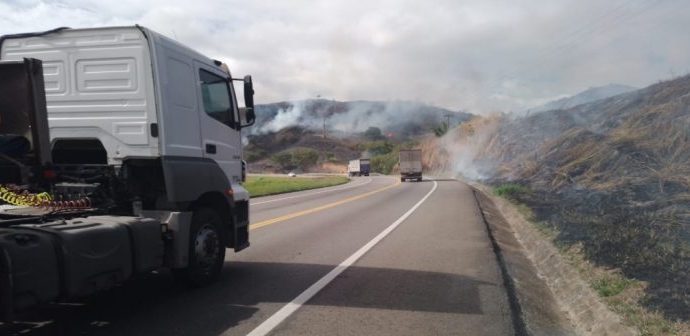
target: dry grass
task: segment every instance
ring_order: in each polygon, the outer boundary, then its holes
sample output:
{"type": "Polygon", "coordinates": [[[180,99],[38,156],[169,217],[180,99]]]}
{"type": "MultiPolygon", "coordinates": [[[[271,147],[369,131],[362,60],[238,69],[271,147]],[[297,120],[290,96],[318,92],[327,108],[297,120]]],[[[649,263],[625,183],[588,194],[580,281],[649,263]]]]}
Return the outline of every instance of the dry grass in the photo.
{"type": "Polygon", "coordinates": [[[625,280],[609,274],[610,278],[600,278],[596,285],[603,294],[619,293],[607,297],[630,317],[631,322],[649,334],[665,334],[668,325],[688,334],[687,325],[690,321],[690,112],[690,75],[628,94],[564,110],[548,112],[515,119],[500,116],[493,125],[476,122],[445,137],[456,143],[430,158],[440,160],[439,167],[452,167],[459,157],[478,166],[492,168],[487,174],[489,184],[517,183],[534,191],[530,196],[511,197],[529,206],[536,220],[558,231],[555,241],[563,247],[580,246],[583,257],[590,263],[605,270],[616,270],[625,280]],[[679,320],[683,322],[652,322],[660,316],[670,321],[679,320]],[[614,301],[632,291],[631,299],[614,301]],[[485,136],[484,128],[494,133],[485,136]],[[447,149],[460,148],[464,150],[455,152],[447,149]]]}

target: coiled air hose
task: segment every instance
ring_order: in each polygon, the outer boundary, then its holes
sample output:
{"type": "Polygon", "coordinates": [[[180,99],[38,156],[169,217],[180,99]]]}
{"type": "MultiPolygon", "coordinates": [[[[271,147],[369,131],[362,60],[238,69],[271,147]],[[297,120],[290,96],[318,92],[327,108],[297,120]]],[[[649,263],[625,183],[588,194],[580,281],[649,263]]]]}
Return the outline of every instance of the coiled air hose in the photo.
{"type": "Polygon", "coordinates": [[[51,196],[46,192],[35,194],[30,193],[26,190],[22,191],[12,189],[2,185],[0,185],[0,200],[12,205],[23,206],[40,206],[52,203],[53,200],[51,196]]]}

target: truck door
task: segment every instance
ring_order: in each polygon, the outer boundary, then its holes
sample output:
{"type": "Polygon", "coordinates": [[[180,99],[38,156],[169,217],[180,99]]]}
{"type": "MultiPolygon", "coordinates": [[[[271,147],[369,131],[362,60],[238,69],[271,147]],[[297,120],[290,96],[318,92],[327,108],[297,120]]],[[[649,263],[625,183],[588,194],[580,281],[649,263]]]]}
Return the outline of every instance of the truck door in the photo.
{"type": "Polygon", "coordinates": [[[228,75],[216,67],[197,62],[197,72],[200,94],[200,112],[201,145],[204,157],[214,160],[224,172],[230,183],[241,183],[241,142],[238,109],[232,87],[227,80],[228,75]]]}

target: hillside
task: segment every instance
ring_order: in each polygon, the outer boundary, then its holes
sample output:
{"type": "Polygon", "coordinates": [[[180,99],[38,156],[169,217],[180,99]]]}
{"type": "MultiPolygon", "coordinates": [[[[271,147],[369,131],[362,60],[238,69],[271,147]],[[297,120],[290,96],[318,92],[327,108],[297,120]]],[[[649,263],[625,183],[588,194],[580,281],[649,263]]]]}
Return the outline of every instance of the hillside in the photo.
{"type": "Polygon", "coordinates": [[[688,321],[690,308],[690,75],[638,90],[565,109],[542,112],[516,119],[504,116],[476,119],[455,129],[443,139],[427,143],[427,160],[437,160],[436,169],[449,170],[469,178],[481,179],[494,185],[517,183],[532,191],[523,193],[516,198],[534,209],[536,220],[558,231],[558,241],[565,246],[581,246],[588,259],[596,264],[621,270],[627,277],[647,283],[643,304],[673,319],[688,321]]]}
{"type": "Polygon", "coordinates": [[[361,101],[342,102],[320,99],[257,105],[257,121],[247,138],[245,156],[251,172],[283,172],[292,170],[313,171],[344,172],[347,161],[361,157],[371,157],[374,171],[389,173],[397,161],[397,149],[403,145],[409,146],[418,139],[432,132],[432,130],[447,121],[446,116],[450,116],[451,124],[458,124],[470,119],[473,115],[412,102],[383,102],[361,101]]]}
{"type": "Polygon", "coordinates": [[[590,88],[573,96],[563,98],[549,102],[541,106],[529,109],[526,113],[531,114],[545,111],[554,110],[568,109],[578,105],[587,103],[611,97],[636,90],[637,88],[625,85],[617,84],[609,84],[604,86],[590,88]]]}
{"type": "Polygon", "coordinates": [[[292,153],[296,150],[315,154],[318,158],[309,163],[313,166],[317,163],[328,163],[339,167],[331,167],[336,172],[340,172],[348,160],[359,157],[361,152],[358,148],[355,140],[343,138],[329,137],[324,138],[320,133],[298,126],[289,126],[278,131],[252,135],[248,136],[249,143],[245,148],[245,158],[249,163],[249,172],[279,172],[286,169],[292,170],[298,167],[283,167],[272,160],[277,155],[281,153],[292,153]]]}
{"type": "Polygon", "coordinates": [[[420,135],[426,133],[446,120],[445,115],[451,115],[451,124],[456,124],[470,119],[474,115],[463,112],[457,112],[416,102],[396,101],[391,102],[371,101],[348,101],[344,102],[321,99],[306,100],[259,105],[256,106],[257,121],[252,130],[252,134],[258,134],[278,131],[286,127],[298,125],[308,129],[322,131],[325,122],[327,131],[338,136],[348,136],[352,134],[364,132],[368,127],[378,127],[388,134],[401,138],[420,135]]]}

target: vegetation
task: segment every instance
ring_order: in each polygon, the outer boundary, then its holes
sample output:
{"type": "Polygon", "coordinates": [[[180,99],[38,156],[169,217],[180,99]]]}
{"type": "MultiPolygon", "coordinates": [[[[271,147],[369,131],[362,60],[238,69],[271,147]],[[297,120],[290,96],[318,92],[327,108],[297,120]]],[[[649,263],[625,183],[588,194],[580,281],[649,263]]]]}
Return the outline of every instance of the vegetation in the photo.
{"type": "Polygon", "coordinates": [[[265,196],[284,193],[319,188],[343,184],[349,181],[348,177],[339,176],[305,177],[260,176],[249,176],[243,186],[249,191],[251,197],[265,196]]]}
{"type": "Polygon", "coordinates": [[[531,194],[531,190],[524,186],[518,184],[512,183],[508,183],[500,185],[494,189],[494,193],[499,196],[515,201],[520,200],[521,196],[525,196],[531,194]]]}
{"type": "Polygon", "coordinates": [[[359,143],[357,147],[361,151],[365,151],[372,155],[372,156],[383,155],[390,153],[396,146],[395,144],[389,141],[385,140],[377,140],[364,142],[359,143]]]}
{"type": "Polygon", "coordinates": [[[259,160],[265,157],[267,154],[265,150],[258,148],[245,148],[244,153],[244,159],[248,162],[254,162],[259,160]]]}
{"type": "Polygon", "coordinates": [[[444,122],[438,126],[434,127],[432,130],[434,134],[438,137],[442,137],[443,136],[448,132],[449,128],[449,127],[448,123],[444,122]]]}
{"type": "MultiPolygon", "coordinates": [[[[626,277],[622,272],[595,265],[587,260],[581,244],[567,246],[561,245],[561,252],[567,261],[579,271],[582,276],[599,295],[606,304],[623,318],[624,322],[638,330],[642,336],[665,335],[686,335],[690,333],[690,329],[687,324],[666,318],[661,312],[652,310],[644,306],[646,288],[648,287],[649,283],[626,277]]],[[[550,236],[555,239],[557,232],[550,236]]]]}
{"type": "Polygon", "coordinates": [[[391,174],[398,163],[399,157],[398,159],[399,153],[398,149],[395,149],[387,154],[375,156],[371,158],[371,170],[383,174],[391,174]]]}
{"type": "Polygon", "coordinates": [[[319,158],[319,153],[313,149],[305,148],[296,148],[291,150],[279,152],[271,156],[271,161],[282,169],[285,170],[299,169],[305,171],[310,167],[316,164],[319,158]]]}
{"type": "Polygon", "coordinates": [[[370,127],[363,133],[364,137],[371,141],[380,140],[384,139],[385,138],[382,133],[381,129],[377,127],[370,127]]]}
{"type": "Polygon", "coordinates": [[[615,296],[620,294],[632,284],[634,283],[634,281],[621,276],[607,276],[596,280],[592,283],[592,287],[596,290],[601,297],[610,297],[615,296]]]}

